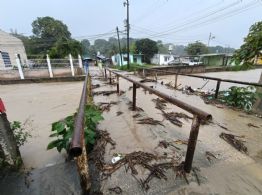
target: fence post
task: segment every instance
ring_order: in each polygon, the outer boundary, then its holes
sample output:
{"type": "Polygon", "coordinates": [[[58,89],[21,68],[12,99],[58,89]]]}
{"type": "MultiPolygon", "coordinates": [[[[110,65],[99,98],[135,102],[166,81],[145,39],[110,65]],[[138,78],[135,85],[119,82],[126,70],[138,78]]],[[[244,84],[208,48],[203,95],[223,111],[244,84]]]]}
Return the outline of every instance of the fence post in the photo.
{"type": "Polygon", "coordinates": [[[24,76],[23,71],[21,66],[20,59],[19,60],[17,53],[16,56],[16,61],[19,73],[21,79],[24,79],[24,76]]]}
{"type": "Polygon", "coordinates": [[[81,54],[78,54],[78,58],[79,66],[81,69],[83,68],[82,59],[80,55],[81,54]]]}
{"type": "Polygon", "coordinates": [[[53,79],[53,74],[50,60],[49,56],[47,53],[46,57],[48,68],[49,74],[51,79],[52,77],[53,79]]]}
{"type": "Polygon", "coordinates": [[[177,89],[177,86],[178,74],[175,74],[175,89],[177,89]]]}
{"type": "Polygon", "coordinates": [[[117,80],[117,94],[119,95],[120,94],[119,87],[119,76],[117,74],[116,78],[117,80]]]}
{"type": "Polygon", "coordinates": [[[215,99],[219,98],[218,97],[219,90],[221,82],[219,79],[217,82],[215,94],[215,99]]]}
{"type": "Polygon", "coordinates": [[[136,87],[137,89],[136,84],[133,83],[133,108],[132,106],[133,110],[134,112],[136,109],[136,87]]]}
{"type": "Polygon", "coordinates": [[[201,119],[197,116],[195,115],[193,119],[191,129],[189,138],[188,143],[187,151],[185,161],[184,168],[185,172],[190,173],[192,166],[193,159],[196,145],[199,131],[200,123],[201,119]]]}
{"type": "Polygon", "coordinates": [[[70,66],[71,68],[72,76],[75,76],[74,70],[73,63],[72,55],[70,53],[69,56],[70,66]]]}

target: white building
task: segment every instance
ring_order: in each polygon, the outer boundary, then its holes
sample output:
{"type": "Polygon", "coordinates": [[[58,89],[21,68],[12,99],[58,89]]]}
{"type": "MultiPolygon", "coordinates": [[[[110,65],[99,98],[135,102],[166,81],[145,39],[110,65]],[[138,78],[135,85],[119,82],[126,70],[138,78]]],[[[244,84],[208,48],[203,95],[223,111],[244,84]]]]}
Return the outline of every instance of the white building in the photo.
{"type": "Polygon", "coordinates": [[[24,46],[22,41],[19,39],[1,30],[0,31],[0,70],[7,69],[12,69],[14,65],[15,67],[16,65],[16,54],[20,60],[21,64],[25,64],[27,59],[27,58],[24,46]]]}
{"type": "Polygon", "coordinates": [[[174,60],[175,60],[175,56],[171,54],[155,54],[151,60],[152,65],[153,64],[162,65],[168,65],[168,63],[174,60]]]}

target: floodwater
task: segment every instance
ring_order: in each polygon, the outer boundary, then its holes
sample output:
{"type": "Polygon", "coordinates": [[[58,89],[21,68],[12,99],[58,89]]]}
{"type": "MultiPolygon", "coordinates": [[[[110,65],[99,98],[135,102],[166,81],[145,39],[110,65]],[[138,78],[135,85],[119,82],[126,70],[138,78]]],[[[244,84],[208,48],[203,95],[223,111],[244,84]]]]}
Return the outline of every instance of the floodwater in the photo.
{"type": "MultiPolygon", "coordinates": [[[[149,194],[222,194],[262,194],[262,120],[256,116],[226,108],[219,108],[214,105],[206,105],[199,96],[183,94],[179,91],[170,90],[159,84],[147,83],[147,84],[200,109],[212,114],[215,124],[207,125],[201,125],[193,164],[200,169],[199,176],[202,182],[199,187],[194,180],[188,185],[174,180],[174,175],[170,174],[167,181],[155,179],[151,180],[149,194]],[[232,133],[244,137],[245,143],[249,151],[248,155],[239,152],[219,137],[220,132],[232,133]],[[216,155],[216,159],[210,163],[205,157],[206,150],[216,155]],[[218,123],[227,127],[227,131],[216,125],[218,123]],[[260,128],[248,127],[249,122],[260,128]]],[[[79,103],[83,82],[74,82],[72,83],[52,83],[13,85],[0,86],[0,96],[3,100],[7,110],[7,114],[10,121],[17,120],[22,122],[29,120],[29,128],[33,137],[24,146],[20,148],[25,167],[41,168],[64,162],[65,154],[59,154],[55,149],[46,151],[47,144],[53,139],[48,137],[51,132],[51,124],[75,112],[79,103]]],[[[180,152],[170,149],[164,149],[157,147],[160,140],[173,141],[179,139],[187,141],[192,121],[182,120],[183,128],[175,126],[163,118],[161,111],[157,110],[152,99],[157,97],[141,89],[137,89],[137,105],[145,111],[140,113],[144,117],[150,117],[162,121],[164,127],[159,125],[155,126],[137,124],[137,119],[131,117],[139,112],[129,110],[127,104],[132,98],[132,90],[128,89],[132,84],[120,78],[120,89],[126,92],[120,96],[115,94],[108,96],[94,96],[94,103],[116,101],[120,103],[111,106],[110,112],[103,112],[104,119],[97,128],[107,130],[116,144],[115,149],[107,148],[105,158],[110,163],[114,153],[127,153],[138,151],[150,152],[159,155],[166,153],[170,156],[177,155],[185,155],[186,145],[179,145],[180,152]],[[117,117],[118,111],[124,112],[117,117]]],[[[111,179],[103,181],[103,190],[107,195],[109,187],[121,186],[126,194],[139,194],[144,193],[135,179],[123,170],[112,175],[111,179]]],[[[242,81],[257,82],[262,70],[253,70],[244,72],[208,73],[203,75],[239,80],[240,76],[242,81]]],[[[200,79],[179,76],[179,83],[197,88],[202,87],[207,81],[200,79]]],[[[93,84],[98,83],[102,86],[94,91],[116,90],[116,86],[110,86],[105,82],[95,78],[102,74],[95,69],[91,69],[93,76],[93,84]]],[[[167,111],[182,112],[190,114],[173,105],[167,104],[167,111]]],[[[165,76],[157,78],[166,82],[174,81],[174,76],[165,76]]],[[[216,84],[209,81],[203,89],[207,90],[214,88],[216,84]]],[[[228,88],[221,83],[221,89],[228,88]]],[[[140,80],[136,76],[129,75],[135,79],[140,80]]]]}
{"type": "MultiPolygon", "coordinates": [[[[233,80],[248,82],[255,82],[255,83],[259,82],[260,76],[262,72],[262,69],[252,69],[254,70],[232,72],[228,71],[229,72],[219,72],[205,73],[195,74],[198,75],[212,77],[224,79],[228,79],[233,80]]],[[[176,83],[182,87],[186,86],[190,86],[194,89],[201,88],[201,89],[206,91],[215,90],[216,88],[217,81],[209,80],[198,78],[183,76],[179,75],[178,78],[178,83],[176,83]]],[[[165,76],[157,76],[160,81],[172,82],[174,85],[175,81],[175,76],[173,75],[167,75],[165,76]]],[[[233,83],[221,82],[220,89],[221,90],[225,90],[232,86],[242,86],[246,87],[246,85],[235,84],[233,83]]]]}
{"type": "MultiPolygon", "coordinates": [[[[152,180],[148,194],[196,194],[262,194],[262,121],[259,117],[230,109],[205,104],[201,98],[197,96],[183,94],[179,91],[170,90],[160,84],[150,83],[146,84],[205,111],[212,114],[214,124],[206,125],[201,125],[194,159],[193,165],[201,170],[199,176],[203,182],[199,187],[194,180],[188,185],[181,183],[177,185],[171,173],[171,179],[167,181],[157,180],[157,181],[152,180]],[[244,154],[238,151],[219,137],[221,132],[229,133],[243,137],[248,150],[248,155],[244,154]],[[208,150],[218,158],[209,162],[205,155],[208,150]],[[258,126],[258,128],[248,127],[248,122],[258,126]],[[227,131],[216,124],[219,124],[227,128],[227,131]]],[[[129,91],[130,83],[120,78],[120,90],[127,92],[120,96],[114,94],[109,96],[94,96],[95,103],[103,102],[118,101],[119,103],[111,107],[110,111],[103,114],[105,120],[100,123],[99,128],[108,130],[112,138],[116,143],[115,149],[107,148],[107,152],[105,156],[106,161],[110,163],[114,153],[128,153],[140,150],[160,155],[166,152],[169,156],[176,155],[185,155],[186,150],[186,146],[179,145],[181,150],[179,152],[171,150],[163,150],[157,147],[160,140],[174,141],[178,139],[187,140],[189,135],[191,125],[191,121],[182,120],[183,124],[181,128],[173,125],[162,117],[161,111],[157,110],[153,101],[156,96],[148,93],[141,89],[137,89],[137,105],[145,110],[139,114],[145,117],[150,117],[162,121],[165,127],[160,126],[140,125],[132,116],[138,112],[128,110],[127,102],[132,101],[132,90],[129,91]],[[125,112],[117,117],[118,111],[125,112]]],[[[121,186],[122,190],[130,194],[140,194],[144,192],[139,190],[140,187],[135,180],[128,176],[124,169],[112,175],[110,179],[103,182],[103,192],[107,193],[106,188],[121,186]]],[[[235,79],[241,76],[243,80],[251,82],[258,82],[261,70],[255,71],[224,73],[212,73],[212,76],[235,79]]],[[[189,85],[196,84],[193,88],[197,88],[199,83],[197,77],[189,80],[186,77],[179,80],[182,85],[189,85]]],[[[184,112],[189,115],[187,112],[169,103],[166,111],[184,112]]],[[[103,83],[103,87],[94,90],[98,91],[109,90],[116,90],[116,86],[110,86],[103,83]]],[[[173,76],[163,76],[157,78],[166,82],[172,81],[173,76]]],[[[130,75],[129,76],[137,80],[140,78],[130,75]]],[[[204,75],[211,76],[210,73],[204,75]]],[[[92,81],[100,83],[102,81],[92,81]]]]}
{"type": "Polygon", "coordinates": [[[64,154],[59,154],[55,149],[51,150],[46,150],[48,143],[53,139],[48,137],[51,133],[51,127],[52,123],[64,118],[65,117],[74,113],[79,105],[83,82],[65,82],[61,83],[52,83],[30,84],[6,85],[0,86],[0,95],[5,105],[9,121],[19,121],[23,123],[27,120],[26,129],[30,132],[32,136],[24,146],[20,147],[20,150],[24,164],[26,168],[41,168],[64,162],[65,158],[64,154]]]}

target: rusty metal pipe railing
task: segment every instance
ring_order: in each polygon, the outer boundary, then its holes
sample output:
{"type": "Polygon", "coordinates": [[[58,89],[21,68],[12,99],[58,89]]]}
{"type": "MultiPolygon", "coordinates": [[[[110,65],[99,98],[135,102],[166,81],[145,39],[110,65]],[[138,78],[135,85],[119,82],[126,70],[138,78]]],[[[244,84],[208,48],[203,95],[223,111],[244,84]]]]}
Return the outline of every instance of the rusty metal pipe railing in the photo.
{"type": "Polygon", "coordinates": [[[82,93],[81,97],[77,114],[75,119],[74,128],[72,139],[69,151],[69,154],[75,157],[80,156],[82,153],[82,149],[84,145],[84,134],[85,116],[85,108],[87,100],[87,91],[88,75],[86,75],[82,91],[82,93]]]}
{"type": "MultiPolygon", "coordinates": [[[[133,83],[133,110],[137,109],[136,108],[136,89],[138,86],[158,96],[175,105],[193,114],[194,116],[191,127],[190,135],[189,137],[187,151],[185,159],[184,168],[185,172],[189,173],[191,171],[194,154],[198,136],[201,120],[208,120],[212,118],[212,115],[205,112],[197,108],[179,100],[159,91],[148,86],[133,79],[114,71],[107,68],[105,71],[108,70],[111,77],[111,72],[117,76],[118,77],[116,78],[121,77],[133,83]]],[[[118,82],[118,91],[119,89],[119,80],[118,82]]]]}
{"type": "Polygon", "coordinates": [[[144,84],[130,78],[117,72],[107,69],[108,71],[113,73],[120,77],[121,77],[131,82],[137,86],[139,86],[152,93],[158,96],[175,105],[193,114],[198,116],[202,119],[204,120],[208,120],[212,118],[213,117],[209,114],[197,108],[186,103],[175,98],[157,90],[150,87],[144,84]]]}

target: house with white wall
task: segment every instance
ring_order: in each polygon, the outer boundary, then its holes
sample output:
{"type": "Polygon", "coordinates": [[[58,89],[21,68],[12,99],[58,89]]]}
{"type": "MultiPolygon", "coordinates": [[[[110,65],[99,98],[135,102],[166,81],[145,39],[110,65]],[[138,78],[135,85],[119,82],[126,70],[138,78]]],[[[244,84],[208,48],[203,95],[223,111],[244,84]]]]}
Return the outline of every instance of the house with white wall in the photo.
{"type": "Polygon", "coordinates": [[[13,36],[12,35],[1,30],[0,31],[0,70],[11,69],[14,67],[12,66],[16,66],[16,55],[22,64],[25,64],[27,59],[25,48],[22,41],[19,39],[13,36]]]}
{"type": "MultiPolygon", "coordinates": [[[[119,66],[123,65],[127,65],[128,58],[126,53],[122,54],[122,63],[124,64],[121,64],[121,55],[119,54],[114,55],[111,57],[113,65],[117,65],[119,66]]],[[[130,54],[129,56],[131,65],[133,63],[141,65],[143,64],[142,60],[142,56],[144,55],[141,54],[130,54]]]]}
{"type": "Polygon", "coordinates": [[[152,65],[153,64],[160,65],[168,65],[168,63],[174,60],[175,60],[175,56],[171,54],[155,54],[151,60],[152,65]]]}

